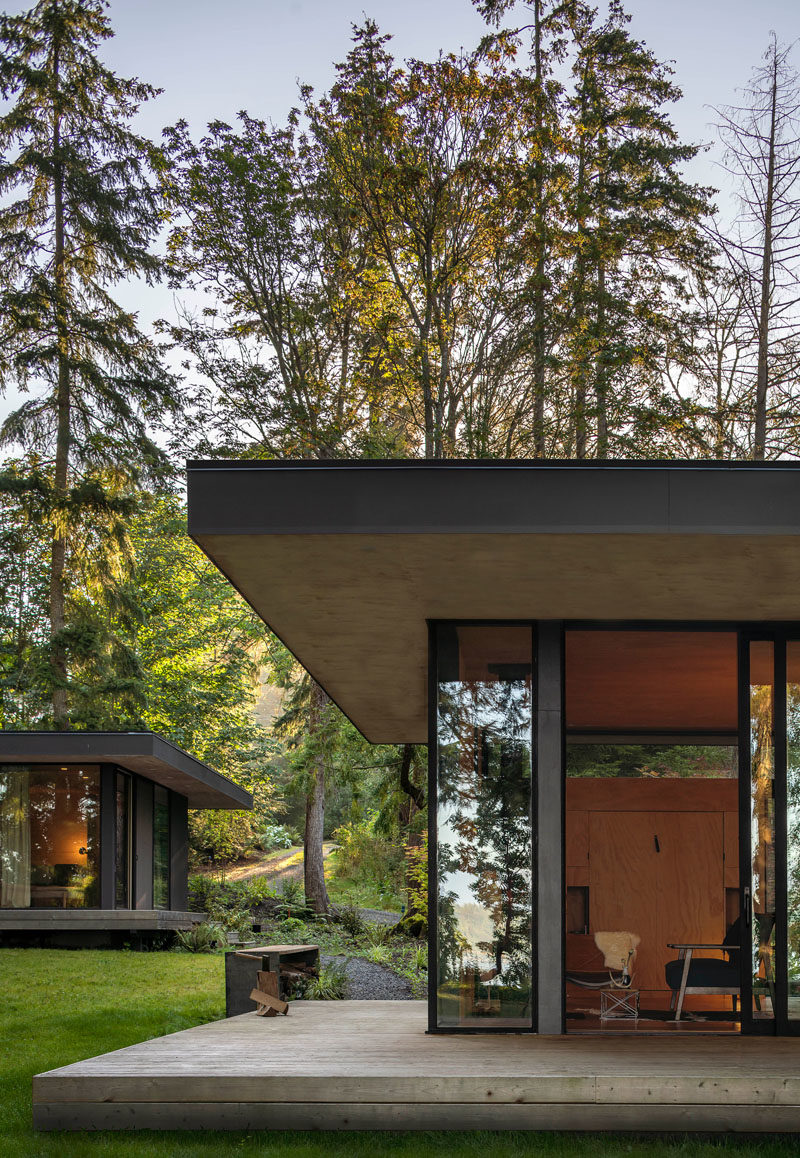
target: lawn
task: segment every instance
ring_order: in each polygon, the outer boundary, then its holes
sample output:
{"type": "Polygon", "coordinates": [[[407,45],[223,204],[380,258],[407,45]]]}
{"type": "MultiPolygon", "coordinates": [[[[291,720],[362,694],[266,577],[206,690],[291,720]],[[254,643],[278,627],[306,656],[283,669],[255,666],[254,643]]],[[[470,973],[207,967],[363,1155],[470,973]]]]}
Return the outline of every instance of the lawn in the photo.
{"type": "Polygon", "coordinates": [[[220,955],[91,951],[7,950],[0,950],[0,994],[2,998],[2,1033],[0,1037],[0,1155],[4,1158],[87,1158],[223,1156],[254,1158],[373,1158],[376,1154],[408,1158],[516,1158],[520,1155],[572,1158],[714,1158],[724,1155],[751,1158],[795,1158],[799,1144],[793,1139],[748,1140],[640,1139],[609,1135],[557,1135],[498,1133],[352,1134],[274,1133],[160,1133],[34,1134],[31,1127],[31,1078],[34,1073],[222,1016],[224,1004],[223,960],[220,955]]]}

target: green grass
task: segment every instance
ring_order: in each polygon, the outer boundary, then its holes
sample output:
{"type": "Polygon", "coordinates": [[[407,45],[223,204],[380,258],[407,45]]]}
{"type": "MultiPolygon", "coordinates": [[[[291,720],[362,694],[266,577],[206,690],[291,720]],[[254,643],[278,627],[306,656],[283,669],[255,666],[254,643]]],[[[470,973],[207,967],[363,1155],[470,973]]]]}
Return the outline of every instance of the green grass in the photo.
{"type": "Polygon", "coordinates": [[[417,1158],[652,1158],[795,1158],[798,1152],[797,1139],[636,1139],[627,1136],[466,1132],[462,1133],[254,1133],[179,1132],[34,1134],[31,1127],[31,1082],[32,1074],[222,1016],[224,1003],[223,960],[221,955],[0,949],[0,1155],[4,1158],[212,1158],[373,1158],[377,1155],[417,1158]]]}

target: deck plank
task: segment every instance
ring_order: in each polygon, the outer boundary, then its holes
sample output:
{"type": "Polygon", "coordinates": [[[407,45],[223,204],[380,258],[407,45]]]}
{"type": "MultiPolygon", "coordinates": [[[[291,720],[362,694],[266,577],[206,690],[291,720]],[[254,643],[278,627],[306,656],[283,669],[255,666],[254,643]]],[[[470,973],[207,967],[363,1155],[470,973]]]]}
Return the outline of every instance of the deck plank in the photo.
{"type": "Polygon", "coordinates": [[[35,1121],[39,1129],[258,1128],[370,1129],[379,1128],[596,1129],[797,1131],[800,1127],[800,1040],[709,1036],[647,1038],[514,1035],[425,1035],[426,1009],[424,1002],[292,1002],[287,1018],[263,1019],[252,1013],[182,1031],[37,1075],[33,1084],[35,1121]]]}

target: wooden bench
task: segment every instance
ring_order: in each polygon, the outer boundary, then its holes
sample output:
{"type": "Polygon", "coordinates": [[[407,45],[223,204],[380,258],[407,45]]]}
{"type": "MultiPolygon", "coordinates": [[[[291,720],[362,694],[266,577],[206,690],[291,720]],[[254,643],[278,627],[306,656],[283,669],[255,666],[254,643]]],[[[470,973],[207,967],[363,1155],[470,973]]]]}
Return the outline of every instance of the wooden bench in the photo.
{"type": "Polygon", "coordinates": [[[284,1001],[286,997],[286,982],[289,977],[319,973],[319,947],[315,945],[266,945],[249,947],[225,954],[226,989],[226,1018],[253,1011],[254,1002],[250,995],[252,990],[258,986],[258,972],[276,973],[278,980],[278,996],[284,1001]]]}

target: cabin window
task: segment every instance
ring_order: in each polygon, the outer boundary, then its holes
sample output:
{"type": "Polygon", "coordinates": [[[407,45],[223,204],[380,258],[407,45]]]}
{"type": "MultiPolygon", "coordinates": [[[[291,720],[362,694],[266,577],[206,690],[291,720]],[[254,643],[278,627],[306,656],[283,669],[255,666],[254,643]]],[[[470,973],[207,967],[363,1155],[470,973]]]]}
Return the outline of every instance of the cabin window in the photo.
{"type": "Polygon", "coordinates": [[[128,774],[118,771],[115,776],[115,909],[127,909],[131,907],[130,894],[131,874],[131,778],[128,774]]]}
{"type": "Polygon", "coordinates": [[[166,788],[156,785],[154,789],[153,828],[153,896],[155,909],[168,909],[170,904],[169,887],[170,853],[169,820],[169,794],[166,788]]]}
{"type": "Polygon", "coordinates": [[[437,966],[437,1026],[444,1028],[531,1028],[533,1023],[532,959],[532,856],[531,801],[532,765],[532,631],[529,625],[439,625],[438,634],[437,683],[437,966]]]}
{"type": "Polygon", "coordinates": [[[99,907],[99,816],[100,776],[97,766],[0,765],[0,908],[46,908],[63,909],[99,907]]]}

